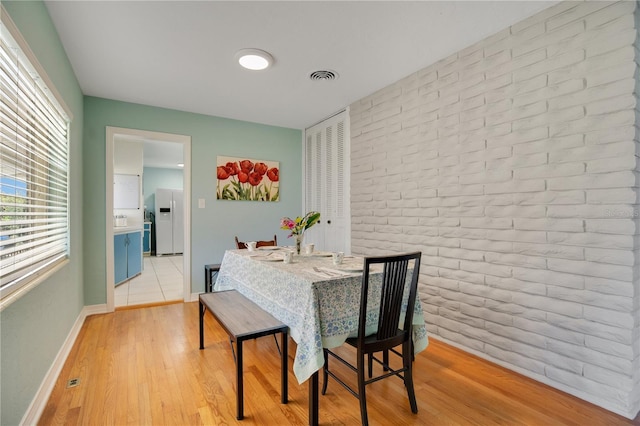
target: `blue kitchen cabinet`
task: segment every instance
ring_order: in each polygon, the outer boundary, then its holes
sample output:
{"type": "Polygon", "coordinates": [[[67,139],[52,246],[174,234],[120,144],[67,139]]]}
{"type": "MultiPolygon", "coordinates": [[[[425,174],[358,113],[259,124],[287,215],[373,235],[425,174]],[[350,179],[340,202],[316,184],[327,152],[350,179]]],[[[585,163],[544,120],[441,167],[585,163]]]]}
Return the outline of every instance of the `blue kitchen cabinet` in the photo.
{"type": "Polygon", "coordinates": [[[134,232],[127,234],[129,241],[127,249],[128,278],[130,278],[141,273],[142,271],[142,232],[134,232]]]}
{"type": "Polygon", "coordinates": [[[151,222],[146,222],[144,223],[143,246],[143,254],[146,255],[150,255],[151,253],[151,222]]]}
{"type": "Polygon", "coordinates": [[[114,236],[114,259],[115,273],[114,280],[116,284],[126,280],[127,278],[127,247],[126,242],[127,234],[119,234],[114,236]]]}
{"type": "Polygon", "coordinates": [[[114,235],[114,266],[115,270],[114,279],[116,285],[137,275],[142,272],[142,233],[139,231],[114,235]]]}

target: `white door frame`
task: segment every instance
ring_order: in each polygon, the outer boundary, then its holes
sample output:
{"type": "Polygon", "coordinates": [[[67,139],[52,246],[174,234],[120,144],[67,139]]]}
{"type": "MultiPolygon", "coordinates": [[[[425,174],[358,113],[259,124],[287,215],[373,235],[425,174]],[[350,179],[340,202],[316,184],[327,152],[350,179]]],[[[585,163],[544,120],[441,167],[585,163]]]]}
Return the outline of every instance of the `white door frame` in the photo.
{"type": "Polygon", "coordinates": [[[190,275],[191,271],[190,251],[191,247],[190,219],[191,197],[191,136],[106,126],[106,185],[105,189],[106,197],[106,221],[105,225],[106,247],[106,280],[107,312],[113,312],[115,308],[114,253],[114,241],[113,224],[110,219],[113,215],[113,190],[114,168],[113,164],[114,152],[114,140],[116,136],[124,137],[129,139],[150,140],[179,143],[183,144],[184,178],[183,183],[184,197],[184,242],[183,265],[183,300],[191,301],[190,275]]]}

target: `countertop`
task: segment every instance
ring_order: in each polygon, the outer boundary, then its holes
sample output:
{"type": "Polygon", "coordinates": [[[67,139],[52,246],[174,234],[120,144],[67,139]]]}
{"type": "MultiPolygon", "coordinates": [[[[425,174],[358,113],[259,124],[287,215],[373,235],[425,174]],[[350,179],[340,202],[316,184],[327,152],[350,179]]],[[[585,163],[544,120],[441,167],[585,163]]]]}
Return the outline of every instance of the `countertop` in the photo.
{"type": "Polygon", "coordinates": [[[131,225],[133,226],[129,226],[115,227],[113,229],[113,234],[116,235],[121,234],[138,231],[142,233],[143,229],[142,225],[131,225]]]}

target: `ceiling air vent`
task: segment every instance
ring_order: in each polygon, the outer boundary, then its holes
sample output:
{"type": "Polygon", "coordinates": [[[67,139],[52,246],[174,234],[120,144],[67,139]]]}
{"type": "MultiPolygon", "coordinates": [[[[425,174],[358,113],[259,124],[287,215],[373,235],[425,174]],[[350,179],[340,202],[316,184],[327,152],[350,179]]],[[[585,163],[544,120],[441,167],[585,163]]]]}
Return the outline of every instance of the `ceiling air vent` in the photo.
{"type": "Polygon", "coordinates": [[[313,81],[323,81],[336,80],[339,76],[337,72],[329,70],[319,70],[312,72],[309,76],[309,78],[313,81]]]}

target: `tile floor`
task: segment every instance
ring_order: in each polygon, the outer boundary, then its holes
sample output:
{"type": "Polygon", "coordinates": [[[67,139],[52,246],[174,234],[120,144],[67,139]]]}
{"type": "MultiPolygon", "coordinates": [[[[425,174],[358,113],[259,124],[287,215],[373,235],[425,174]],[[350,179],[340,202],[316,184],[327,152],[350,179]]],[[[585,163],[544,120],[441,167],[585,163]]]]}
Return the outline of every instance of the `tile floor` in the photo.
{"type": "Polygon", "coordinates": [[[146,257],[143,258],[144,264],[143,273],[128,281],[115,287],[115,306],[118,307],[136,305],[176,300],[183,300],[183,258],[181,254],[176,256],[146,257]]]}

